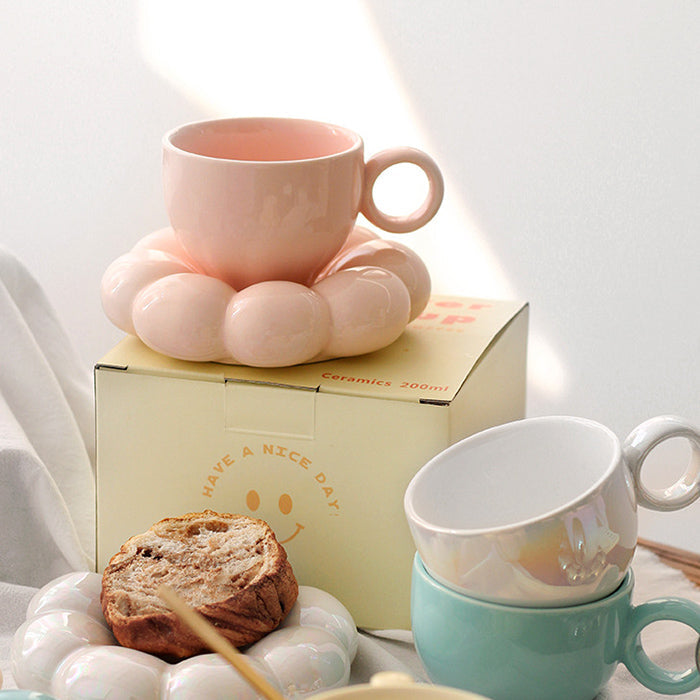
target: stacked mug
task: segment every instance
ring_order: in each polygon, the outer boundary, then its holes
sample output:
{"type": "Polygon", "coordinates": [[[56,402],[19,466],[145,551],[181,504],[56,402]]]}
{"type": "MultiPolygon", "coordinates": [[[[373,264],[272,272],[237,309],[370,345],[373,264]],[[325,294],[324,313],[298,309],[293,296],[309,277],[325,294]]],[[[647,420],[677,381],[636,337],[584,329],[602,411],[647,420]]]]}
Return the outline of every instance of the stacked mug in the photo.
{"type": "Polygon", "coordinates": [[[686,421],[673,416],[660,416],[638,426],[622,444],[607,427],[590,420],[558,415],[526,419],[488,429],[451,446],[427,463],[414,477],[405,492],[405,512],[417,550],[413,566],[411,601],[412,626],[417,652],[433,682],[475,692],[496,700],[593,699],[609,680],[619,663],[623,663],[638,681],[659,694],[681,694],[700,687],[698,667],[679,672],[663,669],[648,658],[639,636],[647,625],[660,620],[676,620],[700,632],[700,606],[682,598],[665,598],[633,605],[634,574],[630,567],[637,541],[637,505],[666,512],[683,508],[700,497],[700,432],[686,421]],[[669,489],[651,490],[642,482],[641,469],[651,449],[669,438],[685,438],[691,445],[691,458],[683,476],[669,489]]]}
{"type": "Polygon", "coordinates": [[[438,211],[445,191],[439,167],[429,155],[410,147],[388,148],[365,160],[362,137],[344,127],[303,119],[279,118],[231,118],[189,123],[173,129],[163,138],[163,182],[166,208],[171,226],[148,234],[107,268],[100,283],[104,312],[115,325],[162,354],[189,361],[215,361],[261,367],[279,367],[372,352],[391,344],[428,303],[431,283],[426,266],[411,249],[354,224],[360,212],[374,225],[393,234],[413,231],[427,223],[438,211]],[[415,212],[391,216],[380,209],[374,198],[375,184],[384,171],[398,164],[411,164],[422,170],[428,182],[427,195],[415,212]]]}

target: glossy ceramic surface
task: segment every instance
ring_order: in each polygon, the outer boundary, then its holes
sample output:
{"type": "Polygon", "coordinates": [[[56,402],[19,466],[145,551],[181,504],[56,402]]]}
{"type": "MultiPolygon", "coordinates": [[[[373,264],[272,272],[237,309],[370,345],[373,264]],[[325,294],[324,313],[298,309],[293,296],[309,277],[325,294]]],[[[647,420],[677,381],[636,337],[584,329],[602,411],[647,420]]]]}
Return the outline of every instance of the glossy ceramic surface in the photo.
{"type": "Polygon", "coordinates": [[[700,434],[679,417],[660,416],[639,426],[621,447],[618,438],[601,424],[578,418],[555,416],[527,419],[492,428],[455,444],[426,464],[414,477],[405,492],[404,507],[416,547],[431,575],[449,587],[477,598],[516,605],[561,606],[599,599],[616,589],[624,577],[635,550],[637,538],[637,503],[667,511],[684,507],[698,497],[700,434]],[[663,492],[650,492],[641,482],[641,467],[649,451],[662,440],[682,436],[691,442],[693,458],[680,482],[663,492]]]}
{"type": "Polygon", "coordinates": [[[205,274],[222,280],[237,290],[268,280],[285,280],[308,286],[342,247],[361,210],[373,224],[390,231],[401,232],[414,230],[425,224],[438,210],[443,196],[443,181],[438,167],[430,157],[416,149],[398,148],[382,152],[365,164],[361,137],[342,127],[312,121],[295,119],[248,118],[205,121],[180,126],[163,137],[163,175],[166,209],[177,238],[205,274]],[[400,217],[388,217],[376,207],[372,192],[375,179],[389,166],[404,162],[412,162],[425,171],[430,186],[426,201],[411,215],[400,217]]]}
{"type": "Polygon", "coordinates": [[[353,700],[357,699],[370,700],[489,700],[481,696],[470,692],[448,687],[414,682],[412,678],[404,674],[393,672],[379,672],[372,677],[369,684],[355,685],[347,688],[325,692],[315,696],[319,700],[353,700]]]}
{"type": "Polygon", "coordinates": [[[425,307],[430,293],[430,278],[420,258],[404,245],[379,240],[376,235],[354,224],[360,211],[374,224],[390,232],[411,232],[428,222],[439,209],[445,189],[436,163],[427,154],[412,148],[396,148],[379,153],[365,163],[362,138],[347,129],[319,122],[291,119],[225,119],[186,124],[165,135],[163,142],[163,177],[166,208],[172,227],[144,237],[131,251],[113,262],[102,277],[101,294],[105,314],[120,329],[140,337],[150,348],[177,359],[278,367],[371,352],[391,344],[425,307]],[[373,194],[375,180],[388,168],[399,163],[413,163],[425,172],[429,187],[425,201],[411,215],[389,216],[377,207],[373,194]]]}
{"type": "Polygon", "coordinates": [[[592,700],[609,680],[619,663],[624,663],[638,681],[658,693],[681,694],[700,687],[700,675],[696,667],[681,671],[665,670],[649,660],[640,641],[640,634],[646,625],[662,620],[675,620],[688,625],[700,632],[700,605],[677,597],[661,599],[632,606],[633,575],[630,570],[616,591],[603,599],[582,605],[557,608],[534,608],[499,605],[460,594],[432,579],[417,555],[414,563],[411,598],[412,627],[417,651],[433,682],[481,693],[495,700],[592,700]]]}
{"type": "MultiPolygon", "coordinates": [[[[34,596],[28,608],[27,619],[14,636],[11,653],[14,678],[20,688],[48,693],[61,700],[96,700],[107,697],[164,700],[208,700],[225,696],[249,700],[259,697],[234,669],[217,654],[203,654],[171,665],[152,655],[117,645],[102,616],[99,600],[102,579],[98,574],[81,572],[67,575],[47,585],[34,596]]],[[[347,684],[358,641],[357,631],[351,616],[337,599],[318,589],[301,586],[297,603],[279,628],[245,650],[249,662],[281,692],[302,697],[321,690],[338,688],[347,684]]]]}
{"type": "Polygon", "coordinates": [[[101,286],[102,305],[108,318],[123,331],[137,336],[152,349],[175,358],[194,361],[210,361],[264,367],[279,367],[371,352],[387,346],[400,336],[407,324],[424,310],[430,294],[430,277],[422,260],[409,247],[380,239],[366,228],[356,227],[341,249],[309,286],[286,280],[265,280],[238,291],[220,279],[204,274],[179,243],[172,229],[163,229],[144,238],[128,253],[115,260],[104,273],[101,286]]]}

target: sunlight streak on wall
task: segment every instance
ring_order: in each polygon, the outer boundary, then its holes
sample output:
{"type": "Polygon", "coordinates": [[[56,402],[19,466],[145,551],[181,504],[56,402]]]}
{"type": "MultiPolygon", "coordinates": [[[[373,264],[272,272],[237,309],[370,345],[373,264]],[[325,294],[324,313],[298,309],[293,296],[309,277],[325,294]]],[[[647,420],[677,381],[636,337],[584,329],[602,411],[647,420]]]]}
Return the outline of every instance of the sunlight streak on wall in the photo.
{"type": "MultiPolygon", "coordinates": [[[[429,136],[420,129],[421,122],[396,75],[374,23],[361,0],[250,3],[203,0],[197,4],[159,0],[142,0],[139,9],[141,51],[153,70],[212,117],[229,116],[285,116],[309,118],[341,124],[363,135],[367,156],[394,145],[410,145],[435,155],[429,136]],[[331,31],[342,20],[343,32],[331,31]]],[[[402,236],[382,234],[410,245],[428,265],[436,293],[495,298],[519,298],[483,233],[465,207],[459,192],[452,190],[450,173],[443,171],[446,183],[445,201],[435,220],[420,231],[402,236]]],[[[566,373],[551,344],[531,332],[529,363],[530,389],[557,396],[566,389],[566,373]]],[[[390,213],[411,211],[422,196],[422,176],[396,168],[382,177],[381,204],[390,213]]]]}

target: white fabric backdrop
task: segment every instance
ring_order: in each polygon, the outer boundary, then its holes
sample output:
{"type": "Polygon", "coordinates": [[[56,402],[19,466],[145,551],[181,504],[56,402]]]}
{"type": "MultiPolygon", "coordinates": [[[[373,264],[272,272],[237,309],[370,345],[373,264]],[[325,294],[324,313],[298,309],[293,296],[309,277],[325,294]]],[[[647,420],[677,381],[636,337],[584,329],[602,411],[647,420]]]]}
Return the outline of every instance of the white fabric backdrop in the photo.
{"type": "Polygon", "coordinates": [[[58,322],[43,291],[18,260],[6,251],[0,250],[0,482],[0,512],[2,516],[0,531],[0,581],[38,587],[67,570],[91,567],[94,548],[93,410],[90,371],[80,365],[68,338],[58,322]]]}

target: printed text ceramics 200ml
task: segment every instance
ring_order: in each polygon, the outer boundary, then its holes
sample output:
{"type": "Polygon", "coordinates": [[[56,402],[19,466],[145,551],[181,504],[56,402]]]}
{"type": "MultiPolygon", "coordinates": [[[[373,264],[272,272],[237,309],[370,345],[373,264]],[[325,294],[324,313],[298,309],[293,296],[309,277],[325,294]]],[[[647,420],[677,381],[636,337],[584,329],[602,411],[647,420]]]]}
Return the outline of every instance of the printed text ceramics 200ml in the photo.
{"type": "Polygon", "coordinates": [[[632,432],[622,446],[610,429],[587,419],[552,416],[521,420],[483,431],[448,448],[425,465],[408,485],[404,501],[407,518],[418,552],[432,577],[466,595],[507,604],[543,607],[569,605],[602,598],[617,588],[626,574],[637,543],[637,504],[660,510],[675,510],[691,504],[700,494],[700,433],[681,418],[663,416],[648,420],[632,432]],[[659,442],[676,437],[688,439],[693,455],[683,477],[670,489],[651,491],[642,484],[640,472],[646,456],[659,442]]]}

